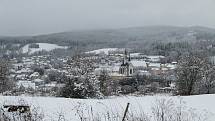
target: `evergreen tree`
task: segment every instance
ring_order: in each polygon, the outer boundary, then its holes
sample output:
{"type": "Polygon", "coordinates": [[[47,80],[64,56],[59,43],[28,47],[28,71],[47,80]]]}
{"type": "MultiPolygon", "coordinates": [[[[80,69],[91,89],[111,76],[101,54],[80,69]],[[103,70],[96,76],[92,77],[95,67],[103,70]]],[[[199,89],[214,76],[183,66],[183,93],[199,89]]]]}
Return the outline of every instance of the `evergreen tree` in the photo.
{"type": "Polygon", "coordinates": [[[107,83],[109,79],[109,76],[106,70],[102,70],[99,77],[100,85],[99,83],[100,88],[99,88],[101,93],[106,96],[107,95],[109,95],[108,92],[107,88],[108,90],[108,84],[107,83]]]}
{"type": "Polygon", "coordinates": [[[65,87],[61,90],[61,94],[60,95],[64,97],[75,98],[91,98],[100,97],[101,95],[99,89],[99,82],[96,77],[93,73],[93,62],[89,60],[84,59],[81,57],[76,57],[69,61],[68,62],[68,67],[71,67],[67,70],[70,72],[71,77],[68,78],[70,79],[67,79],[65,83],[66,83],[65,87]]]}
{"type": "Polygon", "coordinates": [[[8,67],[9,65],[7,61],[1,58],[0,61],[0,91],[1,93],[12,89],[13,85],[13,83],[10,79],[9,81],[8,75],[8,71],[9,71],[8,67]]]}

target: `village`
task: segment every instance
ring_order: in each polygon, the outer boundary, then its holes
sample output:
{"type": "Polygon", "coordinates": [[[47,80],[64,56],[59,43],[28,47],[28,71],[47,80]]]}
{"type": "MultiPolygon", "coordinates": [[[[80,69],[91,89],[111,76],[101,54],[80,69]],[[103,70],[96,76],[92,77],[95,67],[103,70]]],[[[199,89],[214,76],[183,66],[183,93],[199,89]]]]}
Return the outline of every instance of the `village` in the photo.
{"type": "Polygon", "coordinates": [[[0,121],[215,121],[215,78],[215,17],[212,11],[215,11],[215,0],[111,0],[83,0],[0,0],[0,96],[0,121]]]}
{"type": "MultiPolygon", "coordinates": [[[[80,59],[89,61],[93,63],[93,67],[92,74],[96,76],[98,80],[102,72],[104,69],[112,80],[126,80],[139,77],[139,80],[145,80],[148,76],[152,82],[145,84],[142,90],[144,90],[147,88],[151,88],[154,86],[153,88],[157,88],[158,92],[170,92],[174,90],[174,84],[175,78],[174,71],[177,65],[177,62],[171,62],[167,63],[164,56],[154,56],[146,55],[139,53],[130,53],[127,49],[111,48],[105,48],[87,52],[85,52],[80,59]]],[[[72,76],[71,69],[73,68],[71,63],[73,62],[71,57],[65,57],[59,58],[53,57],[49,55],[42,55],[40,56],[31,56],[23,57],[20,59],[14,58],[10,60],[10,65],[9,76],[11,80],[14,80],[15,86],[13,90],[9,92],[5,92],[5,95],[27,95],[36,95],[55,96],[61,88],[65,87],[64,79],[72,76]]],[[[122,92],[122,88],[118,88],[118,92],[122,92]]],[[[122,86],[128,86],[131,84],[125,84],[122,86]]]]}

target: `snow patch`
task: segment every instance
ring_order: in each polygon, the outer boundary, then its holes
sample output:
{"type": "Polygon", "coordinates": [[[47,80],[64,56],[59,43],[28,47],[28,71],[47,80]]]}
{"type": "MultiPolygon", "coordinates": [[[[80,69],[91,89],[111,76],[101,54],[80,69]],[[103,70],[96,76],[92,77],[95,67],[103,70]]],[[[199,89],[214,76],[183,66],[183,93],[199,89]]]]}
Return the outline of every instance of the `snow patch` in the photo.
{"type": "Polygon", "coordinates": [[[29,51],[29,54],[33,54],[33,53],[45,50],[46,51],[50,51],[56,49],[65,49],[69,48],[65,46],[60,46],[56,44],[44,43],[35,43],[39,45],[39,48],[29,48],[29,46],[30,44],[25,45],[22,49],[23,51],[23,53],[28,53],[29,51]]]}
{"type": "Polygon", "coordinates": [[[85,52],[87,53],[100,54],[105,53],[103,54],[109,55],[107,54],[111,51],[115,51],[119,48],[102,48],[104,49],[99,49],[91,51],[85,52]]]}

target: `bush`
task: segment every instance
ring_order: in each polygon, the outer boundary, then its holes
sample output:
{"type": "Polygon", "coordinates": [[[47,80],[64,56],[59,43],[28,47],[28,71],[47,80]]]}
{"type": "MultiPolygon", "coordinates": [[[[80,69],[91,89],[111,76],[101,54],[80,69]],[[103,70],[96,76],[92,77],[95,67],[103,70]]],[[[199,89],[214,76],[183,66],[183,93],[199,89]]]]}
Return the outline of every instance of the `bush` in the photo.
{"type": "Polygon", "coordinates": [[[121,90],[123,94],[127,94],[135,92],[137,90],[135,88],[129,85],[125,85],[123,86],[122,86],[121,90]]]}
{"type": "Polygon", "coordinates": [[[99,97],[100,99],[101,93],[100,94],[99,89],[96,87],[98,87],[92,78],[81,77],[77,77],[73,78],[67,78],[65,83],[65,87],[62,88],[60,92],[59,96],[70,98],[97,98],[99,97]]]}
{"type": "Polygon", "coordinates": [[[45,72],[43,68],[37,67],[35,69],[34,67],[34,72],[38,72],[41,76],[44,75],[44,71],[45,72]]]}

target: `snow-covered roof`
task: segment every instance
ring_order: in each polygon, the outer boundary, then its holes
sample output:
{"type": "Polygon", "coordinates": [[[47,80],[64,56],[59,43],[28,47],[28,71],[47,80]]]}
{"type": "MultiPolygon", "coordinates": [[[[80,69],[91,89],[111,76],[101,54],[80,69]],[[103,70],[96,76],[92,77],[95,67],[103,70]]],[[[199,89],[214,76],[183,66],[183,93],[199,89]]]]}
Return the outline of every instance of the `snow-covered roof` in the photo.
{"type": "Polygon", "coordinates": [[[148,58],[153,59],[162,58],[166,58],[164,56],[156,55],[154,56],[147,56],[148,58]]]}
{"type": "Polygon", "coordinates": [[[52,82],[52,83],[45,84],[45,87],[56,87],[57,83],[56,82],[52,82]]]}
{"type": "Polygon", "coordinates": [[[44,82],[44,80],[40,79],[34,79],[33,82],[44,82]]]}
{"type": "Polygon", "coordinates": [[[171,69],[176,69],[176,65],[170,64],[168,64],[167,67],[171,69]]]}
{"type": "Polygon", "coordinates": [[[173,61],[172,64],[177,64],[177,62],[173,61]]]}
{"type": "Polygon", "coordinates": [[[146,62],[144,61],[135,60],[131,60],[132,65],[135,67],[146,67],[146,62]]]}
{"type": "Polygon", "coordinates": [[[101,66],[103,67],[96,68],[95,71],[103,71],[101,70],[111,71],[112,70],[110,66],[101,66]]]}
{"type": "Polygon", "coordinates": [[[110,73],[110,76],[121,77],[122,76],[126,76],[124,74],[114,73],[110,73]]]}
{"type": "Polygon", "coordinates": [[[15,77],[17,78],[23,78],[27,75],[24,74],[20,74],[15,77]]]}
{"type": "Polygon", "coordinates": [[[137,57],[142,53],[131,53],[130,56],[133,57],[137,57]]]}
{"type": "Polygon", "coordinates": [[[31,88],[35,89],[35,83],[34,83],[30,81],[18,81],[17,84],[18,87],[22,86],[26,88],[31,88]]]}
{"type": "Polygon", "coordinates": [[[154,62],[159,61],[160,61],[161,58],[166,58],[163,56],[157,55],[159,56],[147,56],[147,58],[148,58],[152,61],[154,62]]]}
{"type": "Polygon", "coordinates": [[[151,70],[160,70],[160,68],[151,68],[151,70]]]}
{"type": "Polygon", "coordinates": [[[40,74],[38,72],[34,72],[34,73],[30,75],[30,78],[34,77],[38,77],[40,74]]]}
{"type": "Polygon", "coordinates": [[[159,63],[150,63],[149,66],[152,67],[158,67],[156,68],[160,67],[161,64],[159,63]]]}
{"type": "Polygon", "coordinates": [[[148,71],[144,70],[140,70],[139,69],[138,74],[143,75],[150,75],[152,74],[148,71]]]}
{"type": "Polygon", "coordinates": [[[14,67],[23,66],[23,64],[21,63],[17,63],[13,64],[14,67]]]}
{"type": "Polygon", "coordinates": [[[16,73],[27,73],[33,71],[29,68],[24,68],[22,69],[17,71],[16,73]]]}

